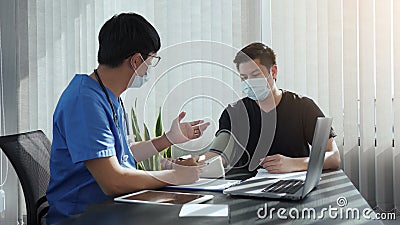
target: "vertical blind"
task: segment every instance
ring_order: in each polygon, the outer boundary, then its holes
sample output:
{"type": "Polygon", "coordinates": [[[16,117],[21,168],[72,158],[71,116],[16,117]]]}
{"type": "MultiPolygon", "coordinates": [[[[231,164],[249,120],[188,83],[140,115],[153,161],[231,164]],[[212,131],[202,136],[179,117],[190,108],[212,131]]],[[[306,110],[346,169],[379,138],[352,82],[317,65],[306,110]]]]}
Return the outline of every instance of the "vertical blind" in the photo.
{"type": "Polygon", "coordinates": [[[393,108],[394,110],[394,133],[395,131],[394,139],[395,145],[393,158],[394,162],[393,173],[393,177],[398,179],[394,179],[394,197],[395,205],[399,210],[400,204],[400,193],[397,191],[395,191],[400,189],[400,145],[400,109],[400,86],[399,88],[400,80],[400,63],[394,63],[400,61],[400,41],[398,41],[400,38],[400,1],[396,0],[398,1],[393,1],[392,6],[393,11],[392,14],[392,37],[391,42],[393,47],[392,52],[392,61],[391,59],[393,74],[393,79],[394,81],[392,87],[394,90],[393,108]]]}
{"type": "Polygon", "coordinates": [[[346,0],[340,1],[318,0],[271,0],[262,2],[263,15],[271,15],[268,19],[262,19],[262,39],[276,51],[278,67],[278,86],[310,96],[316,101],[326,114],[334,118],[334,127],[338,135],[336,139],[342,158],[342,168],[370,204],[385,210],[399,208],[400,200],[398,192],[399,188],[400,156],[399,138],[400,136],[399,115],[400,72],[399,67],[400,35],[400,0],[346,0]]]}
{"type": "MultiPolygon", "coordinates": [[[[76,73],[90,73],[97,65],[97,53],[98,45],[97,36],[100,28],[106,20],[117,13],[126,12],[135,12],[141,14],[153,24],[160,34],[162,43],[161,55],[163,64],[169,58],[162,55],[164,49],[177,44],[195,40],[206,40],[221,43],[239,48],[252,41],[260,39],[259,29],[253,25],[257,19],[253,17],[256,3],[245,3],[241,1],[198,1],[194,2],[180,1],[114,1],[110,0],[96,1],[91,0],[81,1],[57,1],[43,0],[43,1],[28,1],[27,32],[21,31],[22,35],[27,35],[28,48],[26,49],[29,56],[28,62],[29,68],[25,68],[27,76],[19,81],[26,88],[20,89],[21,94],[29,93],[29,102],[21,102],[27,110],[21,112],[21,116],[31,118],[27,120],[22,118],[19,122],[19,130],[24,130],[38,128],[44,129],[47,134],[51,134],[52,113],[56,103],[62,91],[76,73]],[[253,32],[248,32],[249,28],[253,29],[253,32]]],[[[230,85],[238,87],[239,80],[227,75],[221,75],[217,68],[205,65],[195,67],[192,65],[187,67],[182,66],[173,71],[156,91],[157,95],[173,88],[178,83],[195,76],[210,77],[217,77],[230,85]]],[[[136,97],[140,101],[148,93],[142,90],[127,91],[125,97],[127,109],[131,107],[136,97]]],[[[159,107],[162,101],[153,95],[149,97],[151,102],[159,107]]],[[[208,55],[205,51],[188,53],[189,56],[198,54],[208,55]]],[[[156,107],[154,106],[150,113],[156,116],[156,107]]],[[[153,121],[155,116],[148,119],[153,121]]],[[[230,63],[233,56],[229,56],[230,63]]],[[[206,84],[203,88],[208,88],[206,84]]],[[[28,96],[20,96],[24,98],[28,96]]]]}
{"type": "Polygon", "coordinates": [[[163,113],[164,126],[174,118],[180,109],[188,112],[188,120],[206,117],[214,123],[209,133],[216,129],[218,118],[224,106],[240,97],[240,81],[235,75],[232,60],[236,51],[251,42],[261,40],[276,51],[278,66],[278,86],[312,97],[326,114],[334,118],[334,127],[338,135],[336,139],[342,158],[342,168],[370,204],[388,210],[400,205],[400,194],[394,190],[400,189],[400,111],[400,63],[400,35],[400,0],[311,0],[215,1],[209,0],[195,1],[81,0],[64,1],[60,0],[18,0],[13,2],[2,2],[2,13],[7,12],[11,16],[2,16],[1,43],[7,43],[7,49],[3,49],[1,71],[5,77],[5,92],[14,94],[6,97],[8,106],[5,111],[5,119],[0,121],[7,133],[41,129],[51,138],[52,128],[52,114],[60,94],[76,73],[90,73],[97,65],[96,59],[98,46],[97,35],[102,24],[114,14],[124,12],[135,12],[141,14],[153,24],[160,33],[162,44],[160,55],[162,59],[149,83],[143,89],[126,91],[125,106],[129,110],[137,99],[139,123],[145,122],[152,129],[160,106],[163,113]],[[230,64],[225,67],[207,62],[208,61],[230,64]],[[168,68],[174,62],[181,62],[180,66],[168,68]],[[176,108],[167,107],[174,102],[176,108]],[[175,56],[185,59],[178,61],[175,56]]]}

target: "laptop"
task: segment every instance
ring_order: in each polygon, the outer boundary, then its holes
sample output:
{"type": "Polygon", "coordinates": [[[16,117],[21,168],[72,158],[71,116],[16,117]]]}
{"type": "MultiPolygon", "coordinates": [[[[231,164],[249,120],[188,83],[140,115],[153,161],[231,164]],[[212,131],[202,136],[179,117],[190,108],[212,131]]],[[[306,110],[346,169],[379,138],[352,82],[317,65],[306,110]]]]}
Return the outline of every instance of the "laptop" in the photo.
{"type": "Polygon", "coordinates": [[[305,198],[319,183],[323,167],[324,159],[332,122],[333,118],[318,117],[315,128],[310,156],[306,177],[304,181],[299,179],[279,180],[281,179],[267,178],[251,178],[239,184],[224,190],[223,193],[232,195],[257,197],[274,198],[282,199],[299,200],[305,198]]]}

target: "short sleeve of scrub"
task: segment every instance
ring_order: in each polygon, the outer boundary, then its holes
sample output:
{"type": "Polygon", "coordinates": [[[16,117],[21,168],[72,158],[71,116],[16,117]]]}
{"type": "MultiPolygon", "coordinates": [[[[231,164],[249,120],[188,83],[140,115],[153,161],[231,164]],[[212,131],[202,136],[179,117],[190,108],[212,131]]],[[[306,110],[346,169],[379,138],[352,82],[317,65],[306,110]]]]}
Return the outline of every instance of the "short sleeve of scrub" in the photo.
{"type": "Polygon", "coordinates": [[[67,117],[68,121],[64,120],[65,122],[64,126],[66,131],[66,139],[73,163],[76,163],[96,158],[100,158],[112,156],[116,154],[114,145],[115,143],[114,137],[111,131],[109,119],[106,114],[103,103],[98,99],[92,96],[86,95],[80,95],[76,98],[76,102],[70,110],[65,110],[71,115],[76,115],[67,117]]]}

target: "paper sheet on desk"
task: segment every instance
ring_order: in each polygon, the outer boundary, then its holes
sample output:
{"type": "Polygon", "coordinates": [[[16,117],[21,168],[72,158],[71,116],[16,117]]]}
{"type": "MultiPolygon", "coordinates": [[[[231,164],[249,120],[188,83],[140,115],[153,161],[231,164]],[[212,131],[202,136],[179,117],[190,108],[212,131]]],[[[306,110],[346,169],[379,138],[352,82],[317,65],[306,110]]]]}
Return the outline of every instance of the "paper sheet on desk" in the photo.
{"type": "Polygon", "coordinates": [[[200,216],[205,217],[227,217],[229,214],[229,209],[228,205],[212,204],[184,204],[181,209],[180,214],[179,212],[179,217],[196,217],[200,216]]]}
{"type": "Polygon", "coordinates": [[[205,164],[201,169],[200,177],[203,178],[216,178],[225,177],[225,172],[221,156],[216,156],[212,158],[205,161],[205,164]]]}
{"type": "Polygon", "coordinates": [[[274,174],[268,173],[266,169],[261,168],[257,170],[257,173],[255,177],[253,177],[253,179],[262,178],[267,178],[286,179],[296,179],[303,180],[303,182],[306,178],[306,171],[299,172],[295,172],[278,174],[274,174]]]}
{"type": "Polygon", "coordinates": [[[167,188],[175,189],[188,190],[199,190],[214,191],[221,192],[225,189],[236,184],[240,183],[240,180],[232,180],[218,179],[214,179],[200,178],[199,180],[192,184],[185,185],[169,186],[164,187],[167,188]]]}

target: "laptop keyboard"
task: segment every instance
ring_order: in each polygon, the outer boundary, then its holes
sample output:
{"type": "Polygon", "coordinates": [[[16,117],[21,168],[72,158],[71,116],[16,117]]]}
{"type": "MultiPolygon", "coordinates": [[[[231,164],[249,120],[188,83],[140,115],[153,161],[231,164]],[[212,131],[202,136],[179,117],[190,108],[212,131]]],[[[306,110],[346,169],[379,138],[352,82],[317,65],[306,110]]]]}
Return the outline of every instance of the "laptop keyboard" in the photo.
{"type": "Polygon", "coordinates": [[[281,180],[268,186],[262,190],[262,192],[285,193],[293,194],[295,193],[303,186],[304,182],[305,181],[299,180],[281,180]]]}

